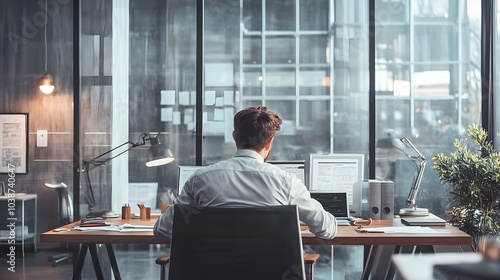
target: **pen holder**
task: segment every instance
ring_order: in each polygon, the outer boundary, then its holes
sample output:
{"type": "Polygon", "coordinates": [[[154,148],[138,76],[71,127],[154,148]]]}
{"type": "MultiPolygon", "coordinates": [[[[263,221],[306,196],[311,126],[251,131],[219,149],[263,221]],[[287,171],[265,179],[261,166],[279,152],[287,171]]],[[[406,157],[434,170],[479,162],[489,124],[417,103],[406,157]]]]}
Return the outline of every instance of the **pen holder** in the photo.
{"type": "Polygon", "coordinates": [[[145,208],[146,210],[146,219],[150,219],[151,217],[151,207],[147,207],[145,208]]]}
{"type": "Polygon", "coordinates": [[[140,219],[143,220],[147,219],[146,214],[146,208],[140,208],[140,219]]]}
{"type": "Polygon", "coordinates": [[[122,209],[122,219],[130,219],[131,210],[129,206],[123,206],[122,209]]]}

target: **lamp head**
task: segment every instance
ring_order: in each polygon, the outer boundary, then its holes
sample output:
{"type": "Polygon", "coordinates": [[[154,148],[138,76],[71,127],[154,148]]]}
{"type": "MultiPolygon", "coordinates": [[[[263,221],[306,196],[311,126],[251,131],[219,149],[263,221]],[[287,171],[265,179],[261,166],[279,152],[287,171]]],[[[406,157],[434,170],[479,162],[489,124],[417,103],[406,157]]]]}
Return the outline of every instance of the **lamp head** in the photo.
{"type": "Polygon", "coordinates": [[[164,165],[169,163],[173,161],[174,159],[172,152],[164,145],[160,141],[157,135],[149,135],[149,139],[151,146],[148,151],[146,166],[151,167],[164,165]]]}
{"type": "Polygon", "coordinates": [[[40,83],[39,87],[42,93],[47,94],[51,94],[54,90],[55,88],[53,79],[51,75],[46,73],[46,74],[43,75],[40,81],[40,83]]]}

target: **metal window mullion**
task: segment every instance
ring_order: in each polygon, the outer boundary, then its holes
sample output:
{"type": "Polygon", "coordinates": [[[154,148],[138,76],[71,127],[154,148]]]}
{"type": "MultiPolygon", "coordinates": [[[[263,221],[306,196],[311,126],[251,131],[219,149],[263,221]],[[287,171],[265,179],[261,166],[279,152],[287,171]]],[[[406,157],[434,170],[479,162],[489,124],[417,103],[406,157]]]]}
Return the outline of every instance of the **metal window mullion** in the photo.
{"type": "MultiPolygon", "coordinates": [[[[457,112],[457,127],[462,127],[462,109],[461,111],[462,105],[462,72],[464,71],[463,62],[458,63],[458,68],[457,75],[458,73],[457,82],[457,101],[458,105],[457,112]]],[[[458,4],[458,18],[457,16],[458,26],[458,61],[461,61],[463,49],[462,34],[462,13],[463,9],[464,1],[460,1],[458,4]]],[[[450,79],[451,82],[451,76],[450,79]]]]}
{"type": "Polygon", "coordinates": [[[203,56],[204,47],[203,36],[203,24],[204,16],[203,18],[204,0],[198,0],[196,7],[196,77],[196,115],[195,113],[196,121],[195,154],[195,161],[197,166],[201,166],[203,163],[203,94],[203,88],[204,84],[203,73],[203,65],[204,61],[203,56]]]}
{"type": "Polygon", "coordinates": [[[266,86],[267,82],[266,75],[266,59],[267,61],[266,52],[266,37],[267,33],[266,28],[267,28],[266,23],[266,13],[267,11],[266,0],[262,0],[262,19],[261,17],[262,25],[262,42],[261,44],[262,62],[261,74],[262,78],[261,84],[262,90],[262,102],[261,100],[262,105],[266,105],[266,97],[267,93],[266,86]]]}
{"type": "MultiPolygon", "coordinates": [[[[244,41],[243,32],[243,0],[240,0],[240,22],[239,43],[239,70],[240,68],[239,75],[239,86],[240,95],[242,98],[244,94],[244,90],[243,90],[245,86],[244,81],[244,72],[243,61],[244,63],[243,56],[243,45],[244,47],[243,39],[244,41]]],[[[241,103],[240,106],[241,108],[241,103]]]]}
{"type": "Polygon", "coordinates": [[[295,24],[296,22],[295,29],[295,41],[296,45],[295,50],[295,97],[296,95],[295,102],[295,129],[299,129],[300,114],[299,97],[300,93],[299,76],[300,48],[300,37],[299,33],[300,29],[300,0],[295,0],[295,24]]]}
{"type": "Polygon", "coordinates": [[[409,36],[410,66],[409,78],[410,88],[410,105],[409,103],[410,111],[410,128],[413,129],[415,124],[415,117],[414,110],[415,102],[414,95],[413,80],[415,56],[414,43],[415,39],[414,28],[414,20],[412,10],[412,6],[410,3],[408,6],[408,14],[409,32],[409,36]]]}
{"type": "Polygon", "coordinates": [[[369,20],[368,26],[369,54],[369,63],[368,61],[369,69],[369,153],[368,160],[369,178],[375,179],[376,173],[376,146],[375,142],[376,138],[376,107],[375,70],[375,33],[376,29],[375,14],[375,0],[369,0],[368,14],[369,20]]]}
{"type": "Polygon", "coordinates": [[[330,120],[329,119],[330,125],[330,150],[333,154],[334,141],[335,143],[334,136],[334,81],[334,60],[335,62],[334,55],[335,54],[334,50],[335,36],[334,38],[335,31],[333,30],[335,21],[335,9],[334,0],[330,0],[329,7],[329,15],[330,21],[329,19],[330,37],[330,47],[329,51],[330,59],[329,65],[330,71],[330,83],[329,87],[330,105],[330,112],[329,116],[330,120]]]}

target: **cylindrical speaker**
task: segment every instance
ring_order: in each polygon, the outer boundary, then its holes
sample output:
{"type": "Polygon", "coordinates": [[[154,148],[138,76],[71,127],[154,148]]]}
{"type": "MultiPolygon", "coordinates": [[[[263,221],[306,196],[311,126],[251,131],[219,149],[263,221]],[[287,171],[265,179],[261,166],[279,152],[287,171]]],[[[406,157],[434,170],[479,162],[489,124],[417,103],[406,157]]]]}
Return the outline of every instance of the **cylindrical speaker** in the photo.
{"type": "Polygon", "coordinates": [[[369,180],[368,192],[369,218],[376,219],[381,219],[381,182],[377,180],[369,180]]]}
{"type": "Polygon", "coordinates": [[[394,182],[392,181],[381,181],[381,219],[384,220],[392,220],[394,217],[394,182]]]}

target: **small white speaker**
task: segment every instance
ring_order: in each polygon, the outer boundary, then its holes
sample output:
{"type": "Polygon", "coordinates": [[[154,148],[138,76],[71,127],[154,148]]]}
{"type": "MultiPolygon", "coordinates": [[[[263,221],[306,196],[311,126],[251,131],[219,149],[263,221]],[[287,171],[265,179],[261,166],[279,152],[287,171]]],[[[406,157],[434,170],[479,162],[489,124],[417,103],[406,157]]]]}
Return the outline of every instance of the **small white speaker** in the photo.
{"type": "Polygon", "coordinates": [[[381,219],[381,182],[377,180],[369,180],[368,193],[369,216],[369,217],[375,220],[377,220],[381,219]]]}
{"type": "Polygon", "coordinates": [[[392,220],[394,217],[394,182],[392,181],[381,181],[381,219],[384,220],[392,220]]]}

